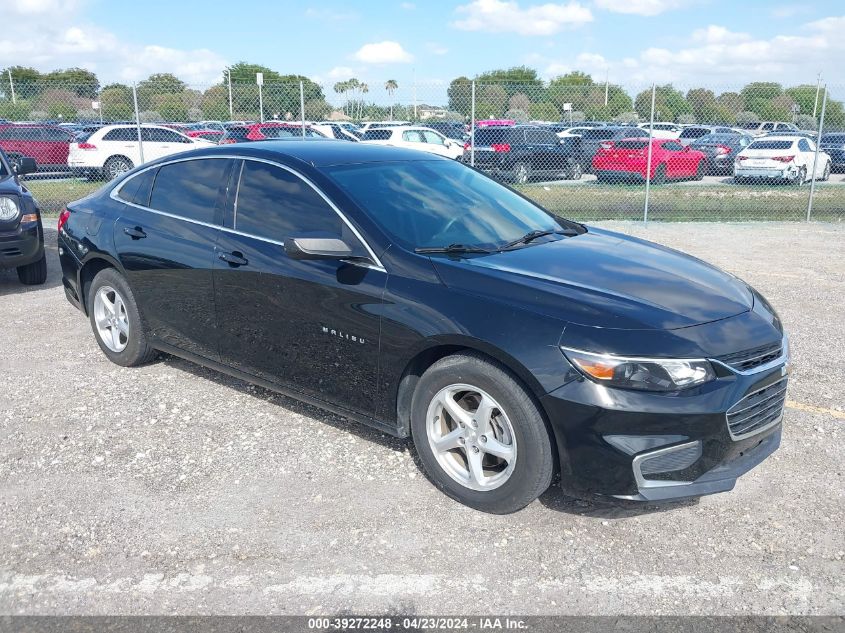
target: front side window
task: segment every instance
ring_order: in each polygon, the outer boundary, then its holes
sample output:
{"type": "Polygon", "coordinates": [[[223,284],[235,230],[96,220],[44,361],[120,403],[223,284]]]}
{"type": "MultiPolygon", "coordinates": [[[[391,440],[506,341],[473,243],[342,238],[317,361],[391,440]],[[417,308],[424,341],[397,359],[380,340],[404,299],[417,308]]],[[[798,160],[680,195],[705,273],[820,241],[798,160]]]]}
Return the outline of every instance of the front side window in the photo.
{"type": "Polygon", "coordinates": [[[445,145],[444,140],[442,136],[435,132],[426,130],[422,132],[426,143],[437,145],[445,145]]]}
{"type": "Polygon", "coordinates": [[[679,143],[673,141],[671,142],[667,142],[662,145],[663,149],[669,151],[684,151],[684,146],[679,143]]]}
{"type": "Polygon", "coordinates": [[[533,203],[476,171],[453,161],[413,160],[327,166],[326,173],[398,244],[410,250],[417,247],[443,247],[452,244],[497,248],[534,230],[557,230],[562,227],[554,218],[533,203]]]}
{"type": "Polygon", "coordinates": [[[424,142],[423,137],[420,131],[414,130],[403,132],[402,138],[404,142],[420,143],[424,142]]]}
{"type": "Polygon", "coordinates": [[[238,231],[283,243],[289,237],[320,233],[326,233],[342,237],[353,249],[355,255],[365,255],[363,247],[349,234],[349,230],[336,211],[307,183],[298,176],[278,166],[262,162],[246,160],[243,165],[234,218],[234,228],[238,231]]]}
{"type": "Polygon", "coordinates": [[[142,140],[146,142],[173,143],[191,143],[190,139],[172,130],[161,128],[142,128],[142,140]]]}
{"type": "Polygon", "coordinates": [[[372,129],[366,131],[363,135],[362,140],[367,141],[383,141],[390,140],[393,132],[388,129],[372,129]]]}
{"type": "Polygon", "coordinates": [[[137,129],[133,128],[116,128],[108,131],[103,137],[103,141],[137,141],[137,129]]]}
{"type": "Polygon", "coordinates": [[[226,159],[197,159],[167,164],[160,168],[155,179],[149,206],[154,209],[173,214],[183,218],[208,223],[215,223],[216,210],[220,189],[226,185],[226,169],[230,162],[226,159]]]}

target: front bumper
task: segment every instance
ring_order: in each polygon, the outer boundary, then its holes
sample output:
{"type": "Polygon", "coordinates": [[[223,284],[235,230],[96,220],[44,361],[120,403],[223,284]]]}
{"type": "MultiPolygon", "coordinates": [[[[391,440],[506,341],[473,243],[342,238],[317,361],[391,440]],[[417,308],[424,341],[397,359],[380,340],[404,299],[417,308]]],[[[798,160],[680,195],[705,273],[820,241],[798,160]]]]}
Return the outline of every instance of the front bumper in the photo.
{"type": "Polygon", "coordinates": [[[39,221],[20,223],[13,229],[0,230],[0,269],[23,266],[40,260],[44,255],[43,232],[39,221]]]}
{"type": "Polygon", "coordinates": [[[571,381],[543,397],[542,403],[550,419],[558,446],[562,486],[565,492],[577,497],[602,496],[635,501],[661,501],[712,494],[732,489],[738,477],[753,468],[777,449],[780,443],[783,402],[777,402],[772,419],[752,432],[736,437],[729,429],[727,413],[743,408],[746,398],[767,389],[782,391],[780,398],[784,402],[788,360],[784,354],[778,361],[755,373],[743,374],[724,368],[717,379],[699,387],[672,394],[653,393],[609,388],[584,378],[571,381]]]}

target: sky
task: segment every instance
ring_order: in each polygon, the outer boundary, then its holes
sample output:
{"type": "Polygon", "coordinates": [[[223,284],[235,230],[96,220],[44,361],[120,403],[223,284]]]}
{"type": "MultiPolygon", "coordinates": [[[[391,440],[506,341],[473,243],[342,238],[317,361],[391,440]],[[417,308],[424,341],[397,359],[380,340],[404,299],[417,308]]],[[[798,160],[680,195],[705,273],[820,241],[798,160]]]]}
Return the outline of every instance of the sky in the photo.
{"type": "Polygon", "coordinates": [[[76,66],[96,71],[102,83],[138,81],[155,72],[172,72],[196,88],[220,82],[224,66],[241,60],[262,64],[285,74],[303,74],[327,86],[353,76],[377,87],[394,78],[400,87],[397,99],[416,84],[419,100],[442,95],[451,78],[524,64],[536,69],[546,79],[577,69],[592,74],[597,81],[611,80],[632,90],[671,81],[680,89],[705,85],[719,92],[736,89],[752,80],[773,80],[784,84],[815,83],[819,72],[835,92],[845,92],[845,0],[786,2],[759,0],[579,0],[540,2],[532,0],[423,0],[399,2],[273,1],[240,0],[226,5],[188,0],[0,0],[0,67],[23,64],[43,71],[76,66]]]}

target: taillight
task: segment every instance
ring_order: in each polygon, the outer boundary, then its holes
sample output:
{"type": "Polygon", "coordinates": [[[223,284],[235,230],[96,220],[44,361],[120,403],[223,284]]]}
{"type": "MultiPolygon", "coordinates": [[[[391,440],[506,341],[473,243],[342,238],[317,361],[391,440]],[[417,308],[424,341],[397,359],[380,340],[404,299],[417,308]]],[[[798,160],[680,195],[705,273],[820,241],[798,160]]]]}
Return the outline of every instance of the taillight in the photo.
{"type": "Polygon", "coordinates": [[[611,150],[614,146],[615,145],[611,142],[604,142],[600,144],[601,149],[604,150],[611,150]]]}
{"type": "Polygon", "coordinates": [[[464,151],[470,151],[471,149],[471,144],[468,142],[466,142],[463,147],[464,151]]]}
{"type": "Polygon", "coordinates": [[[748,159],[748,157],[746,156],[740,155],[735,159],[738,161],[743,161],[748,159]]]}
{"type": "Polygon", "coordinates": [[[771,159],[777,161],[785,163],[791,162],[794,158],[794,154],[789,156],[781,156],[771,157],[771,159]]]}
{"type": "Polygon", "coordinates": [[[68,209],[64,209],[60,214],[58,220],[57,227],[57,231],[61,233],[61,231],[68,220],[70,215],[70,211],[68,209]]]}
{"type": "Polygon", "coordinates": [[[233,144],[237,142],[233,139],[221,139],[218,144],[233,144]]]}
{"type": "Polygon", "coordinates": [[[82,142],[77,144],[78,149],[83,150],[95,150],[98,148],[94,145],[86,142],[82,142]]]}
{"type": "Polygon", "coordinates": [[[499,153],[505,153],[510,152],[511,148],[510,144],[506,143],[501,143],[495,144],[495,142],[492,146],[493,151],[499,153]]]}
{"type": "Polygon", "coordinates": [[[720,155],[725,155],[731,153],[732,149],[732,148],[722,145],[718,145],[716,153],[720,155]]]}

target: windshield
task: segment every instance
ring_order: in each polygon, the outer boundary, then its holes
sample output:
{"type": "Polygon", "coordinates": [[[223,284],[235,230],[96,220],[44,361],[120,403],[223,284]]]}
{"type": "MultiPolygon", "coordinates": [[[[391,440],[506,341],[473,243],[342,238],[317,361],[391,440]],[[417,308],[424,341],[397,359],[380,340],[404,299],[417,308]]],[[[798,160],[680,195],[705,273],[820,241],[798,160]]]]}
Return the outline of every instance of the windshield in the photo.
{"type": "Polygon", "coordinates": [[[469,168],[454,161],[443,160],[367,163],[326,167],[326,173],[374,220],[399,244],[409,250],[420,247],[444,247],[454,244],[496,249],[533,231],[561,230],[561,226],[551,215],[509,189],[469,168]]]}
{"type": "Polygon", "coordinates": [[[720,133],[716,133],[703,136],[696,140],[692,145],[703,145],[710,144],[729,143],[735,141],[739,138],[740,135],[720,133]]]}

